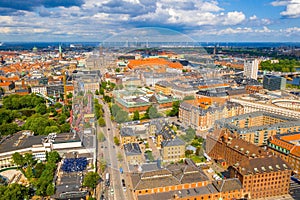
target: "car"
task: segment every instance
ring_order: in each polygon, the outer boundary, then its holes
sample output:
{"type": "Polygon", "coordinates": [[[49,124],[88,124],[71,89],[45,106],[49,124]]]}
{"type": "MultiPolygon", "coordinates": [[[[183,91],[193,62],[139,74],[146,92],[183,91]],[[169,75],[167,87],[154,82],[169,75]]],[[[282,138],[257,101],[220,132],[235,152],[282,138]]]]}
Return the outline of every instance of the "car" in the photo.
{"type": "Polygon", "coordinates": [[[110,128],[108,128],[108,131],[110,131],[110,128]]]}
{"type": "Polygon", "coordinates": [[[114,191],[112,187],[110,191],[111,195],[115,194],[114,193],[114,191]]]}
{"type": "Polygon", "coordinates": [[[115,146],[112,147],[115,148],[115,146]]]}

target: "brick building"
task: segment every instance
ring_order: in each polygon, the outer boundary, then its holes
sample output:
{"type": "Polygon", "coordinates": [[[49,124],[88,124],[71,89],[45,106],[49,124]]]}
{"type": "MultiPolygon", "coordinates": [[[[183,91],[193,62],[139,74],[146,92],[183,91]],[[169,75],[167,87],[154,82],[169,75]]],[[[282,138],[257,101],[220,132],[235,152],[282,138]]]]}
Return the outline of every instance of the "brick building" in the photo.
{"type": "Polygon", "coordinates": [[[223,166],[223,167],[227,167],[233,165],[238,162],[242,161],[244,159],[254,158],[259,157],[263,157],[268,155],[268,152],[261,148],[255,145],[241,139],[230,136],[227,131],[223,129],[224,130],[216,130],[213,132],[207,135],[206,146],[206,151],[208,155],[212,158],[216,160],[220,160],[224,159],[226,161],[223,166]]]}
{"type": "Polygon", "coordinates": [[[288,163],[295,173],[299,174],[300,172],[300,133],[298,132],[299,133],[294,133],[279,135],[272,136],[268,141],[268,150],[272,152],[280,157],[288,163]]]}
{"type": "Polygon", "coordinates": [[[260,198],[264,198],[282,195],[288,194],[289,190],[291,172],[292,172],[291,168],[287,164],[287,163],[280,158],[275,156],[268,156],[270,157],[265,157],[245,159],[234,165],[229,167],[230,177],[234,177],[239,179],[243,185],[243,189],[244,197],[253,199],[260,198]]]}
{"type": "Polygon", "coordinates": [[[242,198],[242,187],[240,181],[237,179],[233,179],[223,180],[218,182],[214,182],[210,181],[203,171],[196,167],[188,164],[172,164],[163,169],[159,169],[154,171],[141,173],[137,173],[131,174],[131,177],[133,189],[134,199],[143,200],[161,199],[200,200],[213,200],[220,199],[227,200],[235,198],[242,198]]]}

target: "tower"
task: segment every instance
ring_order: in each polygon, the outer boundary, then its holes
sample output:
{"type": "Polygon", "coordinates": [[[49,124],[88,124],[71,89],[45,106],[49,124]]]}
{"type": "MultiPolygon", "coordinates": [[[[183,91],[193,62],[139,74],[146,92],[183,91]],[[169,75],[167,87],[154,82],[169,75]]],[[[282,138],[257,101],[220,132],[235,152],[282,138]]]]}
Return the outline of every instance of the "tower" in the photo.
{"type": "Polygon", "coordinates": [[[59,60],[62,60],[62,48],[60,44],[59,47],[59,60]]]}
{"type": "Polygon", "coordinates": [[[254,60],[245,60],[244,65],[244,76],[248,77],[249,78],[257,80],[258,69],[259,61],[256,59],[252,59],[254,60]]]}

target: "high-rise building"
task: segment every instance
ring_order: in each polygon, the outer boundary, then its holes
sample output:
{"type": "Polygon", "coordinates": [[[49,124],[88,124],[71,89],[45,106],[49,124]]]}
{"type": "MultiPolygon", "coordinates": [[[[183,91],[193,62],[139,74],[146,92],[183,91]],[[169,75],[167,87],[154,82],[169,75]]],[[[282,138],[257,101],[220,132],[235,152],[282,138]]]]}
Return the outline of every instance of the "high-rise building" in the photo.
{"type": "Polygon", "coordinates": [[[271,91],[278,90],[285,90],[286,84],[286,79],[282,77],[278,76],[270,75],[265,75],[263,79],[263,88],[271,91]]]}
{"type": "Polygon", "coordinates": [[[258,69],[259,61],[256,59],[252,60],[245,60],[244,65],[244,76],[245,76],[249,78],[257,80],[258,69]]]}

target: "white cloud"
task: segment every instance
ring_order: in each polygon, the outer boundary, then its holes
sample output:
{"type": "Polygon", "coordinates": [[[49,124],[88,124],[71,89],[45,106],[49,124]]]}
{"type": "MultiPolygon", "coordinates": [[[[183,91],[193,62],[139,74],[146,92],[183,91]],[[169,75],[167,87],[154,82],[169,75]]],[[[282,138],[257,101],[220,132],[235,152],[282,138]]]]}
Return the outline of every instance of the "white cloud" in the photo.
{"type": "Polygon", "coordinates": [[[11,32],[12,32],[11,28],[7,27],[2,27],[0,30],[0,34],[7,34],[11,32]]]}
{"type": "Polygon", "coordinates": [[[257,20],[258,19],[256,15],[251,16],[249,19],[252,20],[257,20]]]}
{"type": "Polygon", "coordinates": [[[292,18],[299,18],[300,16],[300,0],[278,0],[271,3],[274,6],[284,6],[286,7],[285,11],[281,12],[280,14],[285,17],[292,18]]]}
{"type": "Polygon", "coordinates": [[[3,25],[8,24],[12,24],[13,22],[13,18],[10,16],[0,16],[0,24],[3,25]]]}

